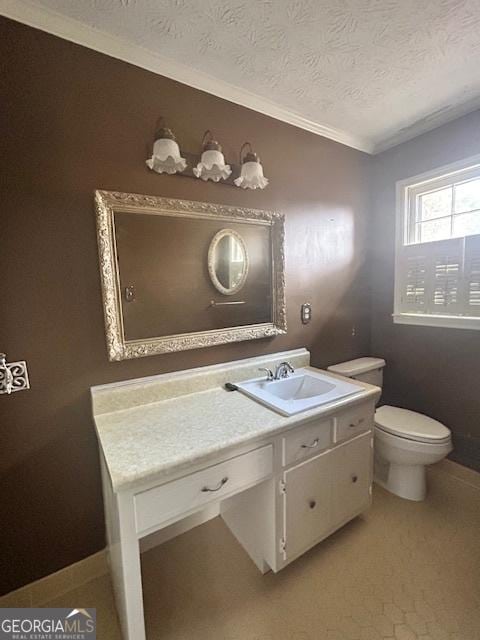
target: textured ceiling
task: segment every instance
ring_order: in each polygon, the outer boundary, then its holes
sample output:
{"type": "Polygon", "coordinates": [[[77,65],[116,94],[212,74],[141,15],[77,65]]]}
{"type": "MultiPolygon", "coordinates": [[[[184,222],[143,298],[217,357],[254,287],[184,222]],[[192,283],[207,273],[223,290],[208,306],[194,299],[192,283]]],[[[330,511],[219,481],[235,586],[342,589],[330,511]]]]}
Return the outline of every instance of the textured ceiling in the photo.
{"type": "Polygon", "coordinates": [[[34,4],[54,11],[199,71],[269,101],[306,119],[364,141],[364,148],[384,148],[480,106],[480,0],[105,0],[35,0],[34,4]]]}

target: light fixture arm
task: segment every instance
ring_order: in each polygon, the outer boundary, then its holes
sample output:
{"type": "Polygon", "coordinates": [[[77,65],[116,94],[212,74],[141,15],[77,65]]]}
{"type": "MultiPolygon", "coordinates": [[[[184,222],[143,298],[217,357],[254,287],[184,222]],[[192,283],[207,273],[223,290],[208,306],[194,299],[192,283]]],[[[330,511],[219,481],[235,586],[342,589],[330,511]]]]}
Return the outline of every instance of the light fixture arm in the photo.
{"type": "Polygon", "coordinates": [[[243,153],[246,147],[247,148],[248,146],[250,154],[251,153],[253,153],[253,151],[252,146],[250,142],[244,142],[240,150],[239,158],[240,162],[240,166],[243,162],[243,153]]]}
{"type": "Polygon", "coordinates": [[[204,134],[203,136],[202,143],[202,147],[204,147],[207,142],[213,140],[213,134],[211,130],[209,129],[207,129],[204,134]]]}

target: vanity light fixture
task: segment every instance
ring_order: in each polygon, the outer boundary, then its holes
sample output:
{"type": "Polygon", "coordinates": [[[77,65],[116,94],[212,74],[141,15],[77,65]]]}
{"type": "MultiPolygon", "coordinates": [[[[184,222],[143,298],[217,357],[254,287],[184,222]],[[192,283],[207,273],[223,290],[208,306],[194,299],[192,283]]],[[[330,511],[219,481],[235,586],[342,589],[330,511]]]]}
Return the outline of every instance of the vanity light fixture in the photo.
{"type": "Polygon", "coordinates": [[[169,128],[162,126],[156,131],[152,157],[146,160],[147,166],[152,170],[158,173],[162,173],[173,174],[184,171],[187,165],[186,161],[180,154],[179,146],[173,133],[169,128]]]}
{"type": "Polygon", "coordinates": [[[253,152],[251,142],[245,142],[242,146],[240,152],[241,175],[233,181],[236,186],[246,189],[264,189],[268,184],[268,178],[264,177],[262,164],[261,164],[257,154],[253,152]],[[243,154],[244,150],[248,147],[249,151],[244,155],[243,154]]]}
{"type": "Polygon", "coordinates": [[[205,181],[210,180],[217,182],[221,179],[224,180],[228,178],[232,172],[230,165],[226,165],[221,145],[214,139],[211,131],[207,130],[203,137],[202,143],[203,149],[200,161],[193,169],[194,176],[205,181]]]}

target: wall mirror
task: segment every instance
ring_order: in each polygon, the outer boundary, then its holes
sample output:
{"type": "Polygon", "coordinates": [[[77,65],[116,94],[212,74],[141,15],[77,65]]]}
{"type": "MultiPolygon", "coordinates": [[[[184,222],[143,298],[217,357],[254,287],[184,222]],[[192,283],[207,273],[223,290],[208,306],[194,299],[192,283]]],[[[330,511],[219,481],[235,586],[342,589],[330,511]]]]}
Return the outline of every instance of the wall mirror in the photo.
{"type": "Polygon", "coordinates": [[[111,360],[120,360],[245,340],[275,336],[286,332],[286,320],[284,274],[284,217],[276,212],[115,192],[97,191],[95,195],[97,222],[97,233],[108,355],[111,360]]]}

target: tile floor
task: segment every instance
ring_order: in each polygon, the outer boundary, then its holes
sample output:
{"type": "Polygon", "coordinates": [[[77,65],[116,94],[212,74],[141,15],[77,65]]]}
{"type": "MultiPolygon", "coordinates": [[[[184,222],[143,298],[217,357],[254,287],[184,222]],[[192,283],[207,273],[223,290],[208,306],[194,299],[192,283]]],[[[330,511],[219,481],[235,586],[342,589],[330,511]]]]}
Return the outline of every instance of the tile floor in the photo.
{"type": "MultiPolygon", "coordinates": [[[[432,472],[429,497],[425,503],[406,502],[376,487],[373,507],[367,515],[352,522],[278,574],[261,575],[221,521],[216,519],[144,554],[142,560],[148,640],[444,640],[480,640],[480,491],[443,473],[432,472]]],[[[97,608],[98,640],[121,640],[109,580],[104,576],[48,604],[55,606],[97,608]]]]}

